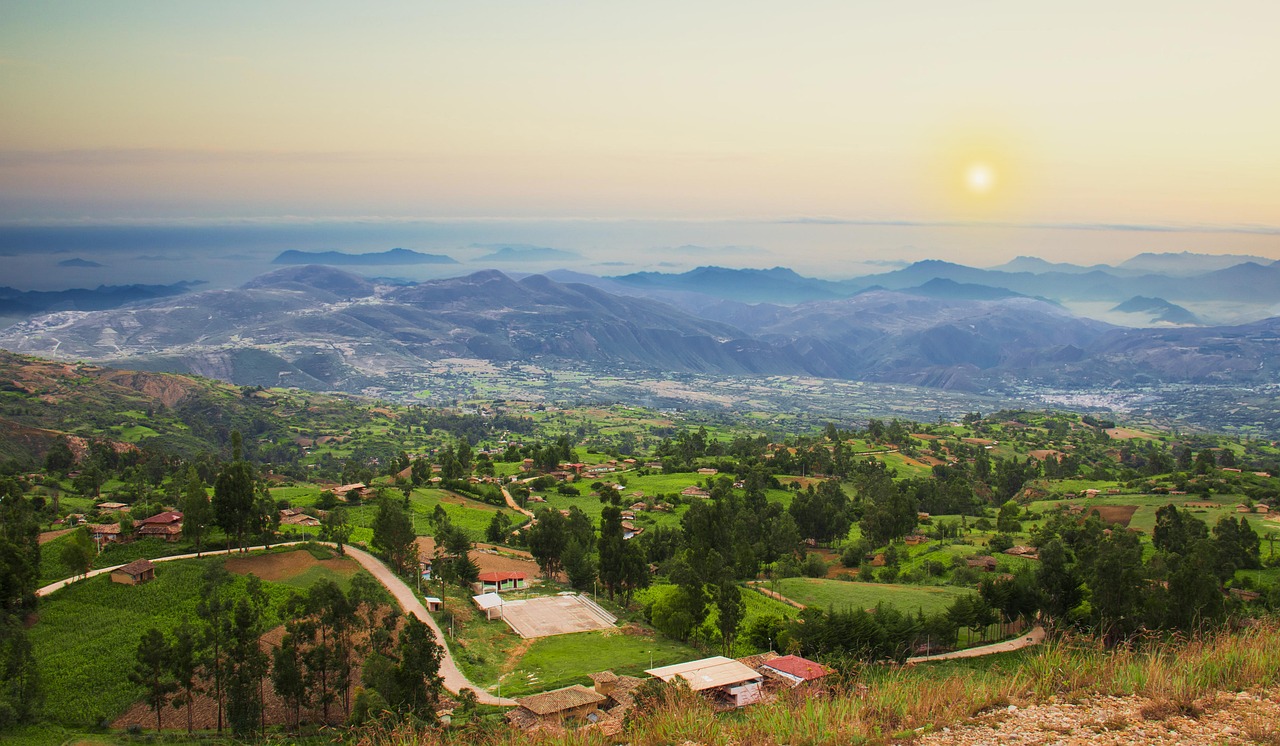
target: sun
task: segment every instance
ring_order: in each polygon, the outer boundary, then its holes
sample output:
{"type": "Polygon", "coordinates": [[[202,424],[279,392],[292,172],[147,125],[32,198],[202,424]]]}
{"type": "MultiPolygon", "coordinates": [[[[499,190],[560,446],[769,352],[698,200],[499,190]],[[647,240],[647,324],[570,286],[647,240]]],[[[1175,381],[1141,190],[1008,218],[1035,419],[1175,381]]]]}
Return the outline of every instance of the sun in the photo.
{"type": "Polygon", "coordinates": [[[984,162],[975,162],[968,165],[965,171],[964,178],[965,185],[969,192],[980,195],[988,193],[993,189],[996,183],[996,175],[994,169],[988,164],[984,162]]]}

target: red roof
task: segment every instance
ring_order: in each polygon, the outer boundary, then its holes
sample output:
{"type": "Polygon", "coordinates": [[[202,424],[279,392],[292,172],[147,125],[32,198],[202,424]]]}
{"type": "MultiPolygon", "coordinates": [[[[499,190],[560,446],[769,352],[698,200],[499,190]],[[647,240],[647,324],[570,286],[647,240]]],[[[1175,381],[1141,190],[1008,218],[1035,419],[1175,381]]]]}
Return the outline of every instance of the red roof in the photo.
{"type": "Polygon", "coordinates": [[[478,580],[484,583],[497,583],[509,580],[525,580],[527,577],[525,573],[524,572],[489,572],[478,574],[478,580]]]}
{"type": "Polygon", "coordinates": [[[764,662],[765,666],[807,681],[823,677],[828,673],[827,669],[822,665],[795,655],[786,655],[764,662]]]}
{"type": "Polygon", "coordinates": [[[181,522],[183,518],[182,513],[177,511],[166,511],[139,521],[137,525],[152,525],[157,524],[161,525],[181,522]]]}

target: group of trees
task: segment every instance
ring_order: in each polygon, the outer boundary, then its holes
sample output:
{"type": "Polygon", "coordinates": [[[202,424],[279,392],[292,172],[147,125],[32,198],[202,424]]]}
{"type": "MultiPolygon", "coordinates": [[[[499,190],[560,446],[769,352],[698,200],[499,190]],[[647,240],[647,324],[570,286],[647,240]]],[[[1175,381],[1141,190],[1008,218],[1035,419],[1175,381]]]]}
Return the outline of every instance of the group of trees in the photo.
{"type": "Polygon", "coordinates": [[[385,593],[369,574],[357,574],[348,593],[329,580],[318,581],[305,594],[295,594],[276,606],[253,575],[240,588],[220,564],[212,564],[204,574],[194,623],[186,618],[167,634],[153,626],[141,634],[130,679],[143,688],[160,730],[162,709],[167,705],[185,709],[188,733],[192,730],[193,702],[202,694],[214,701],[218,733],[227,726],[236,737],[249,737],[265,729],[265,698],[268,685],[286,703],[294,730],[299,727],[304,709],[319,708],[322,722],[350,721],[354,709],[364,713],[386,710],[432,720],[441,682],[438,673],[442,652],[427,626],[415,618],[405,617],[385,602],[385,593]],[[262,634],[278,620],[284,621],[285,633],[279,645],[268,654],[261,644],[262,634]],[[361,703],[353,703],[351,684],[358,671],[367,690],[361,703]]]}
{"type": "Polygon", "coordinates": [[[32,505],[23,493],[23,486],[15,479],[3,476],[0,480],[0,729],[32,720],[41,705],[42,693],[37,667],[25,627],[25,618],[35,609],[40,560],[38,537],[39,528],[32,505]]]}

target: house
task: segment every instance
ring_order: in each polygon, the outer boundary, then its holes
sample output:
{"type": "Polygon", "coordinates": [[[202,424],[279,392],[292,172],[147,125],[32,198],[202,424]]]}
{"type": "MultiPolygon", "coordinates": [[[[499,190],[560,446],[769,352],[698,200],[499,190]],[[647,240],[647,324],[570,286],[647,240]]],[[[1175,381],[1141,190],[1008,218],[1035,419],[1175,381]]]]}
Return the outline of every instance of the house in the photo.
{"type": "Polygon", "coordinates": [[[980,569],[986,572],[993,572],[997,567],[997,561],[994,557],[985,555],[978,555],[966,559],[966,565],[971,568],[975,568],[980,569]]]}
{"type": "Polygon", "coordinates": [[[97,504],[98,511],[109,512],[129,512],[130,506],[124,503],[116,502],[105,502],[97,504]]]}
{"type": "Polygon", "coordinates": [[[908,546],[915,546],[927,542],[928,540],[926,536],[918,534],[905,536],[903,542],[908,546]]]}
{"type": "Polygon", "coordinates": [[[718,474],[718,469],[705,467],[695,470],[700,475],[709,476],[718,474]]]}
{"type": "Polygon", "coordinates": [[[623,531],[623,540],[629,540],[641,534],[645,529],[642,527],[638,527],[629,521],[621,521],[621,527],[623,531]]]}
{"type": "Polygon", "coordinates": [[[1269,506],[1262,504],[1257,504],[1254,508],[1254,512],[1260,514],[1269,514],[1269,506]]]}
{"type": "Polygon", "coordinates": [[[503,572],[493,571],[478,574],[478,582],[473,584],[473,588],[482,593],[493,591],[498,592],[525,589],[527,576],[524,572],[503,572]]]}
{"type": "Polygon", "coordinates": [[[787,655],[771,659],[762,664],[761,668],[768,672],[776,673],[795,686],[827,676],[833,670],[820,664],[795,655],[787,655]]]}
{"type": "Polygon", "coordinates": [[[183,514],[177,511],[166,511],[137,522],[135,532],[139,538],[151,537],[162,538],[169,542],[175,542],[181,539],[183,514]]]}
{"type": "Polygon", "coordinates": [[[362,482],[358,482],[339,486],[333,490],[335,496],[345,501],[350,501],[353,497],[357,499],[362,499],[366,497],[368,492],[367,485],[362,482]]]}
{"type": "Polygon", "coordinates": [[[499,595],[495,593],[486,593],[474,596],[472,600],[479,610],[484,613],[486,620],[490,621],[502,618],[502,609],[503,601],[499,595]]]}
{"type": "Polygon", "coordinates": [[[308,527],[318,527],[322,524],[319,518],[306,514],[302,510],[292,508],[279,511],[280,519],[280,525],[292,525],[308,527]]]}
{"type": "Polygon", "coordinates": [[[702,693],[719,701],[733,709],[761,701],[763,676],[757,671],[735,660],[719,656],[709,658],[646,670],[649,674],[666,682],[670,682],[677,678],[684,679],[693,691],[702,693]]]}
{"type": "Polygon", "coordinates": [[[690,486],[683,489],[680,494],[686,497],[710,498],[710,493],[700,487],[694,486],[690,486]]]}
{"type": "Polygon", "coordinates": [[[443,606],[443,602],[441,598],[428,596],[425,600],[426,602],[426,606],[429,612],[438,612],[442,610],[443,606]]]}
{"type": "Polygon", "coordinates": [[[575,719],[593,722],[599,719],[600,705],[608,699],[595,690],[576,684],[567,687],[516,699],[517,707],[506,716],[512,724],[527,730],[545,722],[560,723],[566,720],[575,719]]]}
{"type": "Polygon", "coordinates": [[[1016,556],[1034,560],[1039,560],[1039,555],[1037,547],[1018,545],[1005,550],[1004,553],[1011,556],[1016,556]]]}
{"type": "Polygon", "coordinates": [[[121,527],[119,523],[112,524],[94,524],[89,526],[90,535],[99,545],[109,543],[115,543],[123,540],[121,527]]]}
{"type": "Polygon", "coordinates": [[[1247,513],[1251,512],[1248,506],[1244,504],[1237,504],[1235,507],[1235,513],[1247,513]]]}
{"type": "Polygon", "coordinates": [[[112,582],[130,585],[136,585],[154,579],[154,564],[149,560],[144,558],[136,560],[114,570],[110,574],[112,582]]]}

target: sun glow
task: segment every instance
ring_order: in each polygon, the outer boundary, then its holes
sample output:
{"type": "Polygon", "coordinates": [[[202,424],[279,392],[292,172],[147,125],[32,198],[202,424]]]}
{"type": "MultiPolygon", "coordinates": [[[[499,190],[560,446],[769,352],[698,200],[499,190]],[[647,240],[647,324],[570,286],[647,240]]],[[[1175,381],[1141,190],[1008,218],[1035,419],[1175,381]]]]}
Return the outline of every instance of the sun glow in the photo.
{"type": "Polygon", "coordinates": [[[977,194],[985,194],[991,191],[996,183],[996,175],[991,166],[983,162],[974,162],[967,167],[964,177],[966,186],[970,192],[977,194]]]}

